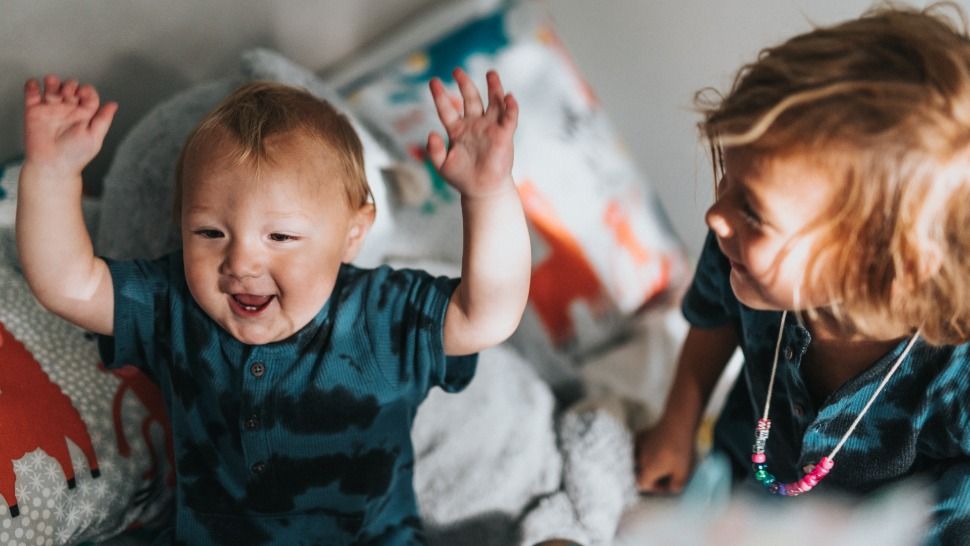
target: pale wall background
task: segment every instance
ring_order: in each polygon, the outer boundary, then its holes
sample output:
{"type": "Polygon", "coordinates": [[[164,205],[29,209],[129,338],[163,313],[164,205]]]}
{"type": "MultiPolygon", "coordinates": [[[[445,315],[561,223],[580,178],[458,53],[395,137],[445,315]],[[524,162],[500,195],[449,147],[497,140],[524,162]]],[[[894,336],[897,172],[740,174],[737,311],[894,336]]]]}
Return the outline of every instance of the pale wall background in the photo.
{"type": "MultiPolygon", "coordinates": [[[[0,0],[0,127],[0,160],[21,152],[20,88],[26,77],[50,72],[68,74],[96,84],[106,97],[120,102],[121,108],[104,151],[88,171],[88,179],[97,179],[106,169],[112,150],[129,127],[156,103],[175,92],[196,83],[233,72],[240,51],[255,46],[272,47],[307,67],[324,71],[408,19],[450,0],[164,0],[0,0]]],[[[646,176],[655,186],[676,230],[696,257],[705,233],[702,214],[713,198],[712,180],[705,150],[698,142],[691,102],[694,91],[709,84],[725,89],[738,66],[754,58],[758,50],[817,24],[827,24],[857,15],[873,3],[863,0],[546,0],[561,36],[602,101],[646,176]]],[[[970,0],[959,0],[963,8],[970,12],[970,0]]]]}

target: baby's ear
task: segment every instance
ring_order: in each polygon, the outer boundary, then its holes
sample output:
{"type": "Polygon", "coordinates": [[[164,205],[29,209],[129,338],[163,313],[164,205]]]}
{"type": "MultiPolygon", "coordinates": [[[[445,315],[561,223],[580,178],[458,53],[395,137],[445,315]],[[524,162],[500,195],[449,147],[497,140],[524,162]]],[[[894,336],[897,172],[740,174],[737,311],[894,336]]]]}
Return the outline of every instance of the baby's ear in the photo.
{"type": "Polygon", "coordinates": [[[371,203],[367,203],[354,212],[348,230],[342,262],[347,263],[352,262],[356,257],[370,228],[373,224],[376,212],[375,206],[371,203]]]}

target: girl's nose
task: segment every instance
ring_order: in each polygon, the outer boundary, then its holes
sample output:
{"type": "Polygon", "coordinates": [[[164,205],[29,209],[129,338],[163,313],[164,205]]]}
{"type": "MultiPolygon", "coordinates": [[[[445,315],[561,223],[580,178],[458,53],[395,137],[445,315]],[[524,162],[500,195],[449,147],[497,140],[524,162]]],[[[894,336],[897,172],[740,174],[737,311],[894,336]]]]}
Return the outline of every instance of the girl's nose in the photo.
{"type": "Polygon", "coordinates": [[[728,238],[733,234],[733,230],[725,213],[722,209],[722,205],[720,201],[716,201],[708,210],[705,215],[705,220],[710,229],[720,238],[728,238]]]}
{"type": "Polygon", "coordinates": [[[222,268],[222,273],[238,278],[251,277],[255,277],[260,275],[262,271],[262,263],[259,252],[250,245],[237,239],[230,244],[223,261],[222,268]]]}

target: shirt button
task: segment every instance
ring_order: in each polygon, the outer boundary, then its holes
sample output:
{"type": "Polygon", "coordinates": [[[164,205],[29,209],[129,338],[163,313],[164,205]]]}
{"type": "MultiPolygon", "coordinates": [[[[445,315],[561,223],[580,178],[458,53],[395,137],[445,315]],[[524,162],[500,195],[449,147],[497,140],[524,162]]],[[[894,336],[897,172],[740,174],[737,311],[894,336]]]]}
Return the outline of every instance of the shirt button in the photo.
{"type": "Polygon", "coordinates": [[[259,378],[263,376],[266,370],[265,365],[261,362],[256,362],[251,365],[250,370],[251,373],[254,377],[259,378]]]}
{"type": "Polygon", "coordinates": [[[252,465],[251,468],[252,473],[257,475],[263,473],[266,469],[266,463],[261,461],[262,462],[257,462],[252,465]]]}
{"type": "Polygon", "coordinates": [[[260,426],[260,422],[259,418],[254,415],[245,420],[244,425],[247,430],[254,430],[260,426]]]}
{"type": "Polygon", "coordinates": [[[792,409],[795,416],[800,417],[804,415],[804,408],[803,406],[799,404],[795,404],[792,409]]]}
{"type": "Polygon", "coordinates": [[[794,354],[794,352],[791,346],[787,346],[785,349],[784,354],[784,358],[789,361],[793,360],[794,354]]]}

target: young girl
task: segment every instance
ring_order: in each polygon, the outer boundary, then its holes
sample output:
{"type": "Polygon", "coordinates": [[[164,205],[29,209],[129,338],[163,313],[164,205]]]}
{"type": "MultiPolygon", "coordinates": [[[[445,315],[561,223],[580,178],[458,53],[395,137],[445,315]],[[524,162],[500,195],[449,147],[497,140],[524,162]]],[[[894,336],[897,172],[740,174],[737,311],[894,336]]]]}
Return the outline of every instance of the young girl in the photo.
{"type": "Polygon", "coordinates": [[[739,344],[746,362],[715,428],[715,446],[730,455],[737,479],[762,486],[766,493],[792,497],[816,489],[864,493],[908,476],[919,475],[935,482],[932,543],[956,544],[970,539],[970,257],[970,37],[935,6],[924,11],[886,7],[830,28],[820,28],[761,52],[757,61],[742,68],[729,94],[718,101],[702,101],[705,117],[700,127],[712,144],[718,198],[705,217],[711,230],[682,310],[692,326],[681,353],[674,385],[659,423],[638,436],[638,483],[644,492],[673,492],[681,489],[691,469],[695,433],[705,402],[728,359],[739,344]]]}

